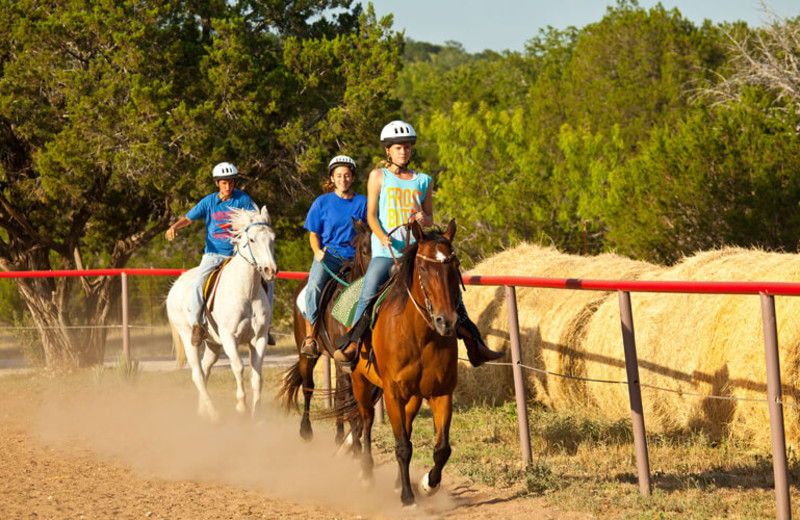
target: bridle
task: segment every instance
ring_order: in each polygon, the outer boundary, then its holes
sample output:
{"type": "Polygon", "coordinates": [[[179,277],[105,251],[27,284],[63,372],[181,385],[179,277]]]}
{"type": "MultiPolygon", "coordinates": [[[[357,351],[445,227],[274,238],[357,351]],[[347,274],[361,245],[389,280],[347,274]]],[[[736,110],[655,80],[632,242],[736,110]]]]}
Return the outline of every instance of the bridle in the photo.
{"type": "Polygon", "coordinates": [[[263,269],[259,266],[250,246],[250,238],[248,232],[249,229],[254,226],[265,226],[271,230],[272,228],[270,224],[265,222],[256,222],[248,225],[243,229],[243,234],[246,239],[246,244],[244,247],[249,251],[250,258],[244,255],[240,249],[237,242],[236,248],[236,252],[246,260],[249,264],[257,269],[263,269]]]}
{"type": "MultiPolygon", "coordinates": [[[[425,300],[425,311],[422,307],[416,300],[412,294],[410,289],[406,287],[408,295],[415,307],[427,324],[433,330],[435,330],[432,321],[433,311],[431,301],[423,282],[422,276],[418,267],[416,268],[419,285],[425,300]]],[[[417,252],[416,259],[439,264],[446,264],[452,262],[456,262],[456,269],[458,273],[458,277],[463,286],[463,280],[460,274],[460,264],[457,258],[455,251],[451,251],[451,254],[445,258],[432,258],[417,252]]],[[[461,296],[459,293],[459,302],[455,303],[460,303],[461,296]]]]}

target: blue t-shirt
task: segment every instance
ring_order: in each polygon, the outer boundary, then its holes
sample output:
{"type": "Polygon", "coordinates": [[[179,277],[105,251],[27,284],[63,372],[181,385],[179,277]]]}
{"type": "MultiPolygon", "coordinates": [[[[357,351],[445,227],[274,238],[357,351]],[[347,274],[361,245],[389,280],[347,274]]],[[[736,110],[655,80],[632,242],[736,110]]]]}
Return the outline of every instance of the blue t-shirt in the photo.
{"type": "Polygon", "coordinates": [[[334,250],[341,258],[352,258],[356,255],[351,243],[356,234],[351,218],[366,221],[367,197],[356,193],[350,200],[339,197],[335,192],[330,192],[317,198],[312,205],[305,220],[304,229],[319,235],[322,247],[327,247],[334,250]]]}
{"type": "Polygon", "coordinates": [[[206,229],[205,253],[216,253],[228,256],[232,256],[234,252],[233,245],[230,241],[232,234],[230,230],[230,217],[234,208],[253,210],[258,209],[250,197],[242,191],[234,189],[229,200],[221,202],[218,192],[209,195],[200,200],[186,215],[189,220],[196,221],[204,218],[206,229]]]}

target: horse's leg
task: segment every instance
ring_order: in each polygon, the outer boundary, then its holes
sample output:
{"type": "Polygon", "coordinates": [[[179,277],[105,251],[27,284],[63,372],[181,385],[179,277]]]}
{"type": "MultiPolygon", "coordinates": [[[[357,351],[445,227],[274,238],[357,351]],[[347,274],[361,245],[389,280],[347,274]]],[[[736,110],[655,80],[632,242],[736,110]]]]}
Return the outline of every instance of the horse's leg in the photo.
{"type": "MultiPolygon", "coordinates": [[[[192,374],[192,379],[199,393],[198,406],[198,413],[201,417],[205,417],[213,422],[219,421],[219,415],[212,402],[206,386],[206,376],[201,365],[199,355],[198,348],[190,344],[190,341],[185,341],[184,345],[187,363],[189,364],[192,374]]],[[[210,350],[207,347],[206,351],[210,350]]]]}
{"type": "Polygon", "coordinates": [[[361,477],[362,483],[366,485],[372,483],[374,462],[372,455],[371,442],[371,432],[374,419],[374,407],[372,403],[372,391],[374,387],[368,380],[359,374],[354,374],[351,376],[353,393],[358,405],[361,422],[363,438],[363,445],[361,457],[361,477]]]}
{"type": "Polygon", "coordinates": [[[237,349],[237,341],[233,334],[227,331],[220,331],[220,337],[223,348],[230,361],[232,371],[236,381],[236,411],[243,414],[246,410],[246,394],[244,389],[243,376],[243,365],[237,349]]]}
{"type": "Polygon", "coordinates": [[[217,346],[212,347],[206,344],[202,360],[202,370],[205,381],[207,386],[208,379],[210,375],[210,371],[212,367],[218,359],[219,355],[219,347],[217,346]]]}
{"type": "Polygon", "coordinates": [[[310,406],[314,391],[315,386],[313,376],[313,371],[319,357],[309,358],[303,354],[299,354],[299,368],[302,379],[304,403],[303,414],[301,420],[300,435],[305,440],[311,440],[313,436],[313,432],[310,420],[310,406]]]}
{"type": "MultiPolygon", "coordinates": [[[[349,396],[352,395],[352,386],[349,374],[345,373],[338,362],[335,363],[336,385],[336,390],[334,396],[334,409],[337,410],[336,419],[336,426],[335,443],[340,446],[344,439],[344,415],[342,411],[349,396]]],[[[353,422],[351,419],[351,432],[353,429],[353,422]]]]}
{"type": "Polygon", "coordinates": [[[260,415],[261,401],[261,394],[263,385],[262,374],[262,368],[264,356],[267,346],[267,336],[261,335],[251,341],[250,352],[252,403],[251,417],[255,419],[260,415]]]}
{"type": "Polygon", "coordinates": [[[413,449],[410,439],[410,432],[409,428],[414,415],[408,416],[407,409],[416,412],[419,408],[421,400],[414,398],[410,401],[403,400],[395,389],[385,390],[384,395],[387,413],[392,427],[395,439],[395,453],[399,468],[399,479],[402,487],[401,500],[404,506],[411,506],[415,504],[414,496],[410,481],[409,467],[413,449]]]}
{"type": "Polygon", "coordinates": [[[452,395],[447,395],[431,397],[429,401],[433,416],[437,434],[437,438],[433,453],[434,467],[424,475],[420,483],[420,490],[427,495],[431,495],[438,491],[440,487],[442,469],[450,457],[451,451],[449,440],[449,432],[452,414],[452,395]]]}

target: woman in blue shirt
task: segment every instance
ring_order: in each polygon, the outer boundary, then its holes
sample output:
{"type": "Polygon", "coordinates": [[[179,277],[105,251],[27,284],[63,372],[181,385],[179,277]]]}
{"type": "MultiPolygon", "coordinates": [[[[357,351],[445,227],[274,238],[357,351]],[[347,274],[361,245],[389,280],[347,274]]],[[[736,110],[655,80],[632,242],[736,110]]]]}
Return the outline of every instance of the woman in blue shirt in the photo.
{"type": "Polygon", "coordinates": [[[316,339],[320,297],[325,284],[331,277],[331,273],[336,273],[346,261],[351,259],[356,255],[352,243],[356,230],[351,222],[366,219],[367,198],[351,190],[356,175],[356,165],[353,159],[345,155],[340,155],[333,158],[328,165],[329,181],[324,188],[325,193],[316,199],[309,210],[304,226],[309,232],[309,240],[314,256],[305,291],[306,336],[300,350],[308,357],[316,357],[319,353],[316,339]]]}

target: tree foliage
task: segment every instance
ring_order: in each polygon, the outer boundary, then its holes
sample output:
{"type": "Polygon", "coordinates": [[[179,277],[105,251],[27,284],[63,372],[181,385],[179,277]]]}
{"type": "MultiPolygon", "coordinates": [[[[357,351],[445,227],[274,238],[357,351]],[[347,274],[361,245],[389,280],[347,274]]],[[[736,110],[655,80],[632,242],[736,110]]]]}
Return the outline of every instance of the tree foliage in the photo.
{"type": "MultiPolygon", "coordinates": [[[[212,189],[209,172],[215,161],[232,160],[245,175],[244,188],[275,214],[287,216],[286,230],[296,220],[304,201],[311,198],[321,164],[331,153],[358,148],[366,135],[373,134],[380,113],[394,106],[385,86],[399,65],[399,37],[391,32],[388,20],[378,21],[372,11],[364,13],[349,0],[257,2],[105,1],[7,1],[0,3],[0,18],[5,28],[0,37],[0,184],[0,267],[5,270],[100,267],[124,267],[133,253],[161,234],[171,220],[212,189]],[[328,8],[345,9],[333,17],[325,15],[328,8]]],[[[17,286],[41,333],[46,362],[50,366],[79,366],[102,361],[104,334],[100,328],[74,329],[70,325],[101,325],[109,315],[119,281],[102,277],[93,279],[18,279],[17,286]]]]}

